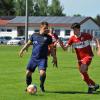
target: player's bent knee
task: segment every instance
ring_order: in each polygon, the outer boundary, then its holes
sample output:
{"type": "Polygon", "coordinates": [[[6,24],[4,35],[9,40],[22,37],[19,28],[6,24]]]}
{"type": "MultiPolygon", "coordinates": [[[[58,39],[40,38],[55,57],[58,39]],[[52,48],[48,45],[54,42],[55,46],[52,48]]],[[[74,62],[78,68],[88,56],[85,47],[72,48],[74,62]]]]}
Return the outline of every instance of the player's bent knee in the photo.
{"type": "Polygon", "coordinates": [[[28,70],[27,69],[26,74],[27,76],[31,76],[32,74],[32,72],[28,70]]]}
{"type": "Polygon", "coordinates": [[[80,69],[80,72],[83,73],[88,72],[86,70],[82,69],[80,69]]]}
{"type": "Polygon", "coordinates": [[[80,70],[81,73],[87,72],[88,68],[86,64],[82,64],[79,70],[80,70]]]}
{"type": "Polygon", "coordinates": [[[46,74],[45,70],[40,70],[40,74],[41,76],[46,75],[46,74]]]}

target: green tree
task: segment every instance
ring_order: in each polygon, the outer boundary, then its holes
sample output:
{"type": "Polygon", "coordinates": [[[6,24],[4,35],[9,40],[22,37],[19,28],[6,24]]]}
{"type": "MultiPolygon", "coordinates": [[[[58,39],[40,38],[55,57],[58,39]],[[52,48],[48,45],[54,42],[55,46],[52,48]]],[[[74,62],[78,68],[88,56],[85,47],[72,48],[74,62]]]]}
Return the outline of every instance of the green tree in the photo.
{"type": "Polygon", "coordinates": [[[81,18],[81,15],[79,14],[74,14],[73,16],[79,17],[80,16],[81,18]]]}
{"type": "Polygon", "coordinates": [[[28,15],[31,16],[34,14],[33,5],[34,7],[33,0],[28,0],[28,15]]]}
{"type": "Polygon", "coordinates": [[[2,4],[1,0],[0,1],[0,14],[1,16],[3,12],[2,11],[2,4]]]}
{"type": "Polygon", "coordinates": [[[48,11],[50,16],[65,16],[65,14],[63,12],[64,9],[63,8],[60,4],[60,1],[58,0],[52,0],[52,2],[50,6],[49,7],[48,11]]]}
{"type": "MultiPolygon", "coordinates": [[[[26,7],[26,0],[16,0],[16,16],[25,16],[25,15],[26,9],[25,11],[26,7]]],[[[28,0],[28,15],[31,15],[29,16],[33,15],[33,0],[28,0]]]]}
{"type": "Polygon", "coordinates": [[[16,7],[15,5],[16,11],[16,16],[25,16],[25,0],[16,0],[16,7]]]}
{"type": "Polygon", "coordinates": [[[15,1],[13,0],[0,0],[0,15],[3,16],[11,16],[15,15],[15,1]]]}
{"type": "Polygon", "coordinates": [[[41,16],[47,16],[48,14],[48,0],[37,0],[39,1],[40,13],[41,16]]]}
{"type": "MultiPolygon", "coordinates": [[[[60,4],[60,1],[58,0],[52,0],[52,2],[50,6],[48,4],[48,0],[28,0],[28,15],[31,16],[49,16],[47,15],[52,16],[63,16],[66,14],[63,14],[63,8],[60,4]]],[[[0,0],[0,15],[5,16],[25,16],[26,0],[0,0]]]]}
{"type": "Polygon", "coordinates": [[[95,19],[95,20],[98,24],[100,27],[100,15],[98,14],[95,19]]]}
{"type": "Polygon", "coordinates": [[[33,15],[35,16],[39,16],[40,14],[40,8],[38,3],[36,2],[34,2],[33,5],[33,15]]]}
{"type": "Polygon", "coordinates": [[[47,16],[48,14],[48,0],[33,0],[34,8],[34,15],[39,16],[47,16]]]}

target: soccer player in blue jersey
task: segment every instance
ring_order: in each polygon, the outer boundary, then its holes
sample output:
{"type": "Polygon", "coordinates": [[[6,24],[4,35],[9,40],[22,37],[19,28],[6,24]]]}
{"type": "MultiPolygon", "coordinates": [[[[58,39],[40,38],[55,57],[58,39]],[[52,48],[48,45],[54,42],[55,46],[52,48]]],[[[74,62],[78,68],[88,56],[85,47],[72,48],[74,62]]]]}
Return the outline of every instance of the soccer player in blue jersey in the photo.
{"type": "MultiPolygon", "coordinates": [[[[40,28],[40,32],[39,33],[35,33],[31,36],[29,40],[20,51],[19,56],[21,57],[23,56],[23,52],[28,49],[28,47],[32,44],[33,46],[32,53],[31,57],[27,66],[26,77],[26,83],[28,87],[31,83],[32,81],[32,74],[35,70],[38,65],[38,67],[40,75],[40,88],[42,92],[45,92],[44,85],[44,84],[46,77],[47,60],[48,52],[48,44],[49,46],[52,42],[52,38],[48,35],[49,30],[48,29],[48,23],[46,22],[41,22],[40,28]]],[[[53,55],[54,53],[53,57],[54,61],[53,59],[54,63],[58,62],[55,60],[57,60],[54,52],[53,55]]],[[[52,51],[53,53],[53,50],[52,51]]]]}

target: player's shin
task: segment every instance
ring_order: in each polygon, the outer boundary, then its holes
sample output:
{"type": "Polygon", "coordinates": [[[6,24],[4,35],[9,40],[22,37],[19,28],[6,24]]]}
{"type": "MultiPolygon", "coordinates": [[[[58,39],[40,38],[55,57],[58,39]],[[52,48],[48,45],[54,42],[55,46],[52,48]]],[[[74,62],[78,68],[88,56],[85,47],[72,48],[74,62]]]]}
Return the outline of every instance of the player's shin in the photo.
{"type": "Polygon", "coordinates": [[[86,85],[90,85],[90,82],[89,77],[87,72],[81,72],[81,73],[83,80],[88,84],[86,85]]]}
{"type": "Polygon", "coordinates": [[[40,87],[42,92],[45,92],[44,87],[44,83],[46,78],[46,74],[42,75],[40,75],[40,87]]]}
{"type": "Polygon", "coordinates": [[[44,85],[45,80],[46,78],[46,74],[41,76],[40,77],[40,84],[43,85],[44,85]]]}
{"type": "Polygon", "coordinates": [[[30,75],[26,75],[26,83],[28,87],[31,83],[32,81],[32,76],[30,75]]]}

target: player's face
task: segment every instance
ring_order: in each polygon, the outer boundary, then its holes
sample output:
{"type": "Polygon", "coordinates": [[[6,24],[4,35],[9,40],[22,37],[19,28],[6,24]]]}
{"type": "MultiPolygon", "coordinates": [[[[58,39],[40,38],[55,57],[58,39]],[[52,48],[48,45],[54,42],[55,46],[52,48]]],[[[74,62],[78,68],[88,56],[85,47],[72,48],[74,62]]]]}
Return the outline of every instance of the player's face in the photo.
{"type": "Polygon", "coordinates": [[[49,32],[49,30],[47,25],[41,25],[40,28],[40,30],[42,30],[44,34],[48,34],[49,32]]]}
{"type": "Polygon", "coordinates": [[[74,31],[74,35],[77,35],[77,37],[80,33],[80,29],[78,28],[74,28],[73,31],[74,31]]]}
{"type": "Polygon", "coordinates": [[[53,29],[49,29],[49,33],[53,34],[51,33],[53,33],[53,29]]]}

